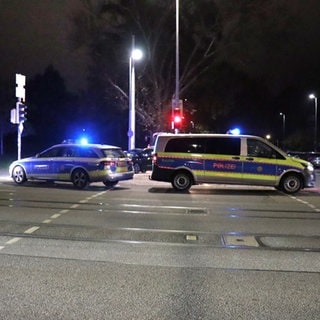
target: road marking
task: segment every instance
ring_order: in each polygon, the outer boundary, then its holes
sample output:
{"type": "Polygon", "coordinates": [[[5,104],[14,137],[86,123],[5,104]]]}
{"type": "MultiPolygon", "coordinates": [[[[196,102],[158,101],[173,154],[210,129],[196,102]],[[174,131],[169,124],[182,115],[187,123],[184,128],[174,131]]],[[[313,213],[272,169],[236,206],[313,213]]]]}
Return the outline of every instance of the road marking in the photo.
{"type": "Polygon", "coordinates": [[[193,235],[187,234],[185,238],[186,238],[187,241],[197,241],[198,240],[198,236],[197,235],[193,235]]]}
{"type": "Polygon", "coordinates": [[[300,199],[295,196],[289,195],[290,198],[307,206],[312,209],[314,210],[312,211],[319,212],[320,212],[320,209],[316,206],[312,204],[307,201],[300,199]]]}
{"type": "Polygon", "coordinates": [[[30,234],[34,232],[40,228],[39,226],[35,226],[30,228],[23,232],[26,234],[30,234]]]}
{"type": "Polygon", "coordinates": [[[10,244],[8,245],[13,244],[17,242],[23,238],[18,237],[14,237],[16,238],[13,238],[7,241],[5,244],[10,244]]]}
{"type": "MultiPolygon", "coordinates": [[[[79,201],[78,203],[71,205],[69,209],[64,209],[59,211],[59,213],[55,214],[54,214],[48,219],[43,220],[42,223],[47,224],[51,223],[52,219],[56,219],[60,217],[62,216],[60,215],[70,212],[70,209],[74,209],[79,207],[82,204],[86,203],[91,200],[106,193],[106,191],[102,191],[91,196],[79,201]]],[[[41,228],[38,226],[34,226],[24,231],[24,234],[31,234],[41,228]]],[[[15,243],[22,239],[21,237],[14,237],[6,242],[5,245],[10,245],[15,243]]],[[[6,247],[4,246],[0,246],[0,250],[4,249],[6,247]]],[[[13,207],[13,205],[9,205],[9,207],[13,207]]],[[[14,199],[8,199],[12,201],[14,199]]]]}

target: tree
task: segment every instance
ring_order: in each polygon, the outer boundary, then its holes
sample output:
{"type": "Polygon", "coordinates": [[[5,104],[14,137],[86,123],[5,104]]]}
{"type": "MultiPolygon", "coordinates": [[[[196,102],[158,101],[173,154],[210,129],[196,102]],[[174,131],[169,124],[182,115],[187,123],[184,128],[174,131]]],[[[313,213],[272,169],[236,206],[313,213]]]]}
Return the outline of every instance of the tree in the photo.
{"type": "Polygon", "coordinates": [[[37,138],[38,148],[59,142],[65,138],[66,129],[70,122],[74,121],[74,117],[77,113],[75,97],[68,93],[63,79],[57,70],[52,66],[48,66],[43,74],[38,74],[27,82],[28,100],[28,106],[27,121],[25,122],[26,130],[32,131],[37,138]]]}
{"type": "MultiPolygon", "coordinates": [[[[168,130],[169,126],[169,115],[175,88],[175,2],[170,0],[153,1],[147,0],[107,0],[98,2],[86,0],[82,11],[74,19],[76,30],[73,40],[74,45],[86,45],[92,58],[91,73],[91,90],[99,88],[99,101],[104,101],[104,105],[109,107],[108,113],[115,109],[127,109],[128,103],[128,71],[129,51],[131,47],[131,36],[134,35],[137,46],[142,46],[144,53],[144,60],[136,64],[137,112],[137,120],[140,124],[140,128],[144,127],[152,131],[168,130]],[[101,95],[102,89],[105,96],[101,95]]],[[[188,98],[194,84],[198,80],[205,74],[214,63],[220,28],[216,7],[213,0],[184,0],[180,6],[180,98],[188,98]]]]}

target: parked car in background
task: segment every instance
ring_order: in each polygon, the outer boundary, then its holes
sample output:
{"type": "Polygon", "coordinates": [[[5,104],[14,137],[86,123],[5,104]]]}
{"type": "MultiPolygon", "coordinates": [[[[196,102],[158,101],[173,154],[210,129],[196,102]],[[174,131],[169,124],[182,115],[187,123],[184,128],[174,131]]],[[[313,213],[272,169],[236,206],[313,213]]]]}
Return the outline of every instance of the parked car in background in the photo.
{"type": "Polygon", "coordinates": [[[299,158],[307,161],[311,163],[314,167],[315,168],[320,168],[320,153],[318,152],[311,151],[311,152],[292,151],[289,151],[288,154],[289,156],[299,158]]]}
{"type": "Polygon", "coordinates": [[[139,148],[133,149],[128,151],[127,154],[132,160],[134,170],[135,174],[140,172],[144,173],[148,170],[152,170],[152,155],[153,149],[154,148],[151,147],[147,148],[139,148]]]}
{"type": "Polygon", "coordinates": [[[9,173],[15,183],[22,184],[29,180],[66,181],[72,182],[76,188],[81,189],[86,187],[92,182],[102,182],[107,187],[114,187],[119,181],[132,179],[134,175],[133,167],[131,159],[126,156],[120,147],[108,145],[88,144],[84,145],[75,143],[63,143],[55,145],[32,157],[14,161],[9,168],[9,173]]]}
{"type": "Polygon", "coordinates": [[[319,167],[320,169],[320,156],[312,156],[314,157],[310,157],[309,160],[313,165],[314,167],[318,169],[319,167]]]}

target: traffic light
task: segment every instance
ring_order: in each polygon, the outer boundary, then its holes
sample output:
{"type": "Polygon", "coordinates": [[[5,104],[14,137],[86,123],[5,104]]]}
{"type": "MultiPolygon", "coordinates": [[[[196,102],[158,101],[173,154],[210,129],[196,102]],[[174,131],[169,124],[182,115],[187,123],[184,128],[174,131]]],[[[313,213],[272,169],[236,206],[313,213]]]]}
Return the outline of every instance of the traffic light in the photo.
{"type": "Polygon", "coordinates": [[[16,105],[16,109],[17,123],[22,123],[26,121],[27,120],[26,117],[27,111],[26,113],[27,106],[21,102],[17,102],[16,105]]]}
{"type": "Polygon", "coordinates": [[[183,124],[183,115],[180,108],[176,108],[173,110],[172,117],[172,129],[181,129],[181,128],[183,124]]]}

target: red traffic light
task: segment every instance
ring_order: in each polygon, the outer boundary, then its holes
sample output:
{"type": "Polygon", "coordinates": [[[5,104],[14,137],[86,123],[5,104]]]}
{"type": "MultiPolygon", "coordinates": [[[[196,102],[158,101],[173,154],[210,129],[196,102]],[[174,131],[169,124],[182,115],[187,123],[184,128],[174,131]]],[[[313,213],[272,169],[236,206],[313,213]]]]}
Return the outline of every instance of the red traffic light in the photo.
{"type": "Polygon", "coordinates": [[[174,118],[174,123],[179,124],[182,122],[182,117],[179,115],[175,115],[174,118]]]}
{"type": "Polygon", "coordinates": [[[181,129],[183,125],[183,121],[184,117],[183,118],[182,110],[177,108],[172,111],[171,124],[172,122],[172,129],[176,129],[180,130],[181,129]]]}

